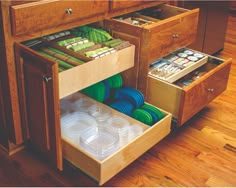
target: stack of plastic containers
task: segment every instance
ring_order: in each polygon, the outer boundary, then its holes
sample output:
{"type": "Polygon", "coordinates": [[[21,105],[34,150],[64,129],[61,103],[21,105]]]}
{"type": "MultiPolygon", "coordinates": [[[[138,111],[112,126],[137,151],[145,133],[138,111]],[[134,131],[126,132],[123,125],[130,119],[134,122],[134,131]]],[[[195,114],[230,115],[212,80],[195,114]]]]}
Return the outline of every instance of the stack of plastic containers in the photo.
{"type": "Polygon", "coordinates": [[[61,127],[62,137],[67,140],[76,145],[85,151],[99,160],[102,160],[109,156],[123,146],[134,139],[143,132],[143,127],[140,125],[130,125],[130,123],[124,116],[114,115],[112,112],[111,108],[103,104],[97,102],[79,93],[75,94],[65,98],[60,101],[61,107],[61,127]]]}
{"type": "Polygon", "coordinates": [[[102,160],[110,155],[119,149],[119,137],[117,133],[113,132],[106,128],[93,128],[86,130],[80,137],[80,144],[81,148],[96,158],[100,160],[102,160]]]}
{"type": "Polygon", "coordinates": [[[61,127],[62,137],[67,139],[74,143],[74,144],[78,144],[77,141],[80,136],[82,133],[84,131],[90,128],[95,127],[96,129],[97,125],[96,120],[91,116],[86,113],[82,112],[75,112],[71,113],[62,117],[61,120],[61,127]]]}

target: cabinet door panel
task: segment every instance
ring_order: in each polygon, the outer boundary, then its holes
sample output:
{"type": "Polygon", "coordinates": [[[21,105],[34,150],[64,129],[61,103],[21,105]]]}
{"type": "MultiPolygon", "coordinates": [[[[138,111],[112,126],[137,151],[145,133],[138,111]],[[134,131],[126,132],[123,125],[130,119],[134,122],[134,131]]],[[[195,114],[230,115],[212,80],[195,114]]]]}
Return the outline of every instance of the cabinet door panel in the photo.
{"type": "Polygon", "coordinates": [[[8,146],[8,141],[6,129],[5,119],[4,115],[5,117],[4,113],[6,112],[4,112],[3,101],[2,94],[1,81],[0,84],[0,144],[7,148],[8,146]]]}
{"type": "Polygon", "coordinates": [[[24,100],[26,104],[25,108],[26,112],[26,118],[30,146],[38,152],[42,153],[44,157],[50,160],[51,163],[56,165],[60,170],[62,167],[61,139],[60,130],[59,110],[58,81],[57,64],[44,59],[43,57],[41,58],[35,56],[34,52],[29,50],[20,45],[17,46],[20,56],[20,62],[22,65],[22,73],[24,77],[24,83],[22,84],[24,91],[24,100]]]}

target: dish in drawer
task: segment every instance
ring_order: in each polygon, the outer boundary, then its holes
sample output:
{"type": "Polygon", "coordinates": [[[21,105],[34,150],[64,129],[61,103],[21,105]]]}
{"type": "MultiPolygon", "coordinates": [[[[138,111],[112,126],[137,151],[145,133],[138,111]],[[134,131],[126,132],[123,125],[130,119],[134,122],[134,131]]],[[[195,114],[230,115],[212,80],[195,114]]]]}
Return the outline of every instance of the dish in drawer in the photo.
{"type": "Polygon", "coordinates": [[[195,69],[207,63],[208,61],[208,57],[207,55],[193,50],[188,49],[184,48],[186,49],[181,49],[176,51],[171,54],[164,57],[150,64],[150,69],[148,74],[156,78],[164,80],[170,83],[172,83],[189,73],[195,69]]]}

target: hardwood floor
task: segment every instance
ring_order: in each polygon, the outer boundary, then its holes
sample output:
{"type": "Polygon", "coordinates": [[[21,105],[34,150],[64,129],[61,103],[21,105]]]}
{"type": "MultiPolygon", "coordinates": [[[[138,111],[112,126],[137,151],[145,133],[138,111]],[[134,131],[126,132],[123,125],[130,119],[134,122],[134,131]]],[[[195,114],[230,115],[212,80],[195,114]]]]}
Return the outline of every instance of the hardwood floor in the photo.
{"type": "MultiPolygon", "coordinates": [[[[183,126],[164,139],[163,141],[156,145],[134,162],[110,180],[104,186],[164,186],[208,186],[221,187],[236,186],[236,93],[236,14],[231,14],[228,23],[228,27],[224,50],[218,56],[225,59],[232,56],[233,60],[227,90],[183,126]]],[[[25,150],[9,157],[0,149],[0,186],[98,186],[95,182],[84,174],[79,170],[65,163],[63,172],[58,171],[45,162],[41,161],[36,154],[33,154],[25,150]]]]}

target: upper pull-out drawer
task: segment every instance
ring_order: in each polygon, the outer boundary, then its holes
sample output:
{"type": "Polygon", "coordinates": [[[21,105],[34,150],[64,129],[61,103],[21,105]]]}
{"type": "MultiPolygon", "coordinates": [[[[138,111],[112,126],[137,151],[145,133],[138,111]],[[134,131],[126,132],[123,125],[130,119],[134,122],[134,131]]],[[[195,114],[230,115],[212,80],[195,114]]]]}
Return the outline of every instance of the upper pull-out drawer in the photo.
{"type": "MultiPolygon", "coordinates": [[[[115,47],[109,47],[104,44],[99,44],[82,37],[76,37],[73,35],[67,35],[67,36],[58,38],[57,40],[47,41],[43,39],[38,40],[38,44],[30,48],[21,44],[16,45],[19,47],[20,58],[23,59],[23,62],[27,62],[32,65],[37,63],[40,68],[40,61],[41,63],[41,67],[45,67],[48,63],[49,68],[52,65],[58,66],[57,67],[52,75],[58,74],[59,94],[59,98],[62,98],[75,92],[83,89],[93,84],[130,68],[134,66],[134,52],[135,46],[129,43],[129,42],[118,39],[121,44],[115,47]],[[74,44],[81,43],[77,46],[72,46],[73,49],[69,49],[68,46],[61,46],[59,45],[61,41],[66,43],[71,40],[76,40],[80,41],[72,43],[74,44]],[[92,58],[84,55],[86,52],[80,49],[83,47],[87,47],[83,50],[87,50],[88,53],[93,54],[97,51],[98,56],[92,58]],[[73,61],[78,64],[73,65],[73,61]],[[88,45],[92,45],[89,48],[88,45]],[[72,51],[77,50],[79,51],[72,51]]],[[[45,74],[42,77],[46,83],[50,81],[55,79],[54,76],[45,74]]],[[[111,41],[117,42],[116,39],[112,39],[111,41]]],[[[108,45],[115,45],[111,44],[108,45]]]]}
{"type": "Polygon", "coordinates": [[[48,1],[39,1],[25,4],[17,5],[11,7],[12,21],[12,27],[14,35],[19,35],[44,29],[57,26],[77,20],[82,19],[107,12],[109,7],[107,0],[99,1],[101,0],[85,1],[75,1],[53,0],[48,1]]]}
{"type": "Polygon", "coordinates": [[[197,29],[198,17],[199,9],[189,10],[164,4],[158,6],[149,8],[133,13],[117,17],[110,20],[106,20],[107,27],[117,32],[121,32],[126,33],[130,35],[138,35],[143,45],[143,48],[141,48],[141,53],[145,54],[145,56],[149,56],[149,60],[152,61],[173,51],[178,48],[191,44],[195,40],[197,29]]]}

